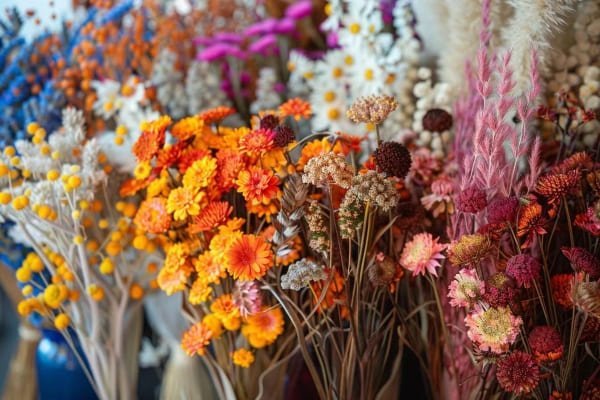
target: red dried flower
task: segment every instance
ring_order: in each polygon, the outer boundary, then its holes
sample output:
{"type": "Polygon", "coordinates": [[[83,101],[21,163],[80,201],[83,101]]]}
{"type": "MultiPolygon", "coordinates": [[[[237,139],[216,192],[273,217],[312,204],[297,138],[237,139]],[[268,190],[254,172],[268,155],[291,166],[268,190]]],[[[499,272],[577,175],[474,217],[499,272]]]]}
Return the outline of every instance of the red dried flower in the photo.
{"type": "Polygon", "coordinates": [[[518,199],[515,197],[511,197],[507,198],[500,198],[495,200],[488,205],[487,212],[488,222],[492,224],[496,224],[513,223],[515,220],[517,214],[519,203],[518,199]]]}
{"type": "Polygon", "coordinates": [[[600,261],[591,253],[584,248],[576,247],[569,248],[567,247],[562,247],[561,251],[569,261],[576,272],[582,271],[590,275],[590,278],[594,280],[600,278],[600,261]]]}
{"type": "Polygon", "coordinates": [[[575,153],[569,157],[562,161],[557,165],[553,167],[552,172],[555,173],[566,173],[573,170],[578,169],[591,169],[593,165],[593,161],[588,153],[582,151],[575,153]]]}
{"type": "Polygon", "coordinates": [[[539,279],[541,270],[541,265],[538,260],[527,254],[519,254],[510,258],[507,262],[506,270],[505,271],[507,275],[515,280],[520,287],[529,288],[535,280],[539,279]]]}
{"type": "Polygon", "coordinates": [[[178,160],[177,165],[179,172],[183,173],[196,161],[210,154],[209,150],[190,148],[186,148],[181,154],[178,160]]]}
{"type": "Polygon", "coordinates": [[[267,114],[269,115],[266,115],[260,119],[260,129],[273,130],[275,130],[279,125],[280,121],[278,116],[271,114],[267,114]]]}
{"type": "Polygon", "coordinates": [[[530,332],[528,340],[531,350],[535,358],[540,362],[556,361],[561,358],[564,350],[564,348],[560,334],[554,327],[548,326],[537,326],[530,332]]]}
{"type": "Polygon", "coordinates": [[[442,109],[435,108],[427,111],[422,120],[422,124],[424,129],[431,132],[442,132],[447,130],[451,128],[453,123],[453,116],[446,111],[442,109]]]}
{"type": "Polygon", "coordinates": [[[576,215],[574,223],[575,225],[584,230],[595,236],[600,236],[600,220],[596,214],[593,207],[588,207],[586,212],[576,215]]]}
{"type": "Polygon", "coordinates": [[[508,392],[519,395],[527,394],[533,391],[537,386],[541,378],[539,366],[531,355],[521,351],[516,351],[509,354],[505,357],[499,360],[497,364],[496,375],[498,382],[503,389],[508,392]]]}
{"type": "Polygon", "coordinates": [[[592,316],[588,316],[588,317],[584,326],[579,340],[583,343],[588,342],[600,342],[600,319],[596,318],[592,316]]]}
{"type": "Polygon", "coordinates": [[[181,155],[183,150],[186,146],[185,142],[180,141],[173,145],[162,149],[158,153],[156,166],[161,169],[172,167],[179,159],[181,155]]]}
{"type": "Polygon", "coordinates": [[[577,186],[581,178],[581,173],[579,169],[571,170],[565,173],[553,173],[540,177],[536,186],[536,191],[549,200],[547,201],[551,204],[559,202],[561,198],[574,190],[577,186]]]}
{"type": "Polygon", "coordinates": [[[410,170],[411,164],[411,155],[407,148],[403,145],[397,142],[390,142],[382,142],[375,151],[374,156],[375,161],[378,168],[389,176],[393,176],[403,180],[410,170]]]}
{"type": "Polygon", "coordinates": [[[484,209],[487,205],[487,196],[484,190],[472,186],[465,189],[458,194],[456,201],[456,209],[465,213],[471,213],[475,214],[484,209]]]}
{"type": "Polygon", "coordinates": [[[571,392],[560,392],[556,390],[554,390],[550,395],[549,400],[572,400],[573,396],[571,392]]]}
{"type": "Polygon", "coordinates": [[[295,140],[295,134],[293,130],[289,127],[285,125],[275,127],[275,135],[273,141],[275,146],[280,148],[284,148],[295,140]]]}
{"type": "Polygon", "coordinates": [[[160,148],[164,145],[165,137],[165,131],[144,131],[137,140],[132,147],[132,151],[136,157],[138,161],[150,161],[158,152],[160,148]]]}

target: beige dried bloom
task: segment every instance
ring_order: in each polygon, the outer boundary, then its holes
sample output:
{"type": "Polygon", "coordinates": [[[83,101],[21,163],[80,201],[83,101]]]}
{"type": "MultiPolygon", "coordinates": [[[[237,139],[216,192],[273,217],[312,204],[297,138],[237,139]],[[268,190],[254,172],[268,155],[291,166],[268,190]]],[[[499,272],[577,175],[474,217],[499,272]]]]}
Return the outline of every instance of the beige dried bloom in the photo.
{"type": "Polygon", "coordinates": [[[322,213],[317,201],[311,201],[308,206],[306,211],[305,218],[307,222],[309,230],[309,247],[318,252],[328,252],[330,243],[329,238],[328,225],[322,213]]]}
{"type": "Polygon", "coordinates": [[[351,166],[347,163],[343,155],[337,154],[332,152],[328,152],[316,156],[310,159],[304,168],[304,173],[302,177],[302,182],[317,185],[326,185],[330,183],[334,183],[343,188],[349,189],[354,173],[351,166]]]}
{"type": "Polygon", "coordinates": [[[600,282],[577,282],[573,291],[573,302],[579,309],[597,318],[600,318],[600,282]]]}
{"type": "Polygon", "coordinates": [[[355,198],[363,204],[370,203],[378,208],[382,211],[388,211],[396,206],[398,202],[398,193],[396,189],[394,180],[385,176],[385,175],[369,169],[366,173],[355,176],[352,181],[352,185],[346,195],[344,201],[346,203],[346,198],[351,199],[355,198]]]}
{"type": "Polygon", "coordinates": [[[361,227],[363,220],[363,208],[356,197],[352,193],[348,192],[341,203],[338,215],[338,223],[341,237],[345,239],[350,239],[354,237],[356,230],[361,227]]]}
{"type": "Polygon", "coordinates": [[[372,96],[361,97],[356,100],[347,111],[347,115],[350,120],[355,123],[370,123],[378,125],[387,119],[388,115],[398,107],[398,103],[393,97],[385,95],[370,95],[372,96]]]}

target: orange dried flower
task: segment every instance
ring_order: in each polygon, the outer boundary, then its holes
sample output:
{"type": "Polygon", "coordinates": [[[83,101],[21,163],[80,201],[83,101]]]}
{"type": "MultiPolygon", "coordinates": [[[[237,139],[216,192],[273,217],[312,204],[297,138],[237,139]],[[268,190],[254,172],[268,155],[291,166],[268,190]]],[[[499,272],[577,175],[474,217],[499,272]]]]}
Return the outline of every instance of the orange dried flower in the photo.
{"type": "Polygon", "coordinates": [[[135,217],[134,222],[137,226],[147,232],[154,233],[164,233],[169,229],[171,222],[171,218],[169,213],[167,210],[167,200],[161,197],[156,197],[142,202],[135,217]]]}
{"type": "Polygon", "coordinates": [[[464,235],[455,243],[451,244],[448,250],[448,258],[451,263],[456,266],[468,265],[472,265],[479,262],[488,255],[493,248],[493,244],[488,236],[480,234],[475,234],[471,235],[464,235]]]}
{"type": "Polygon", "coordinates": [[[162,132],[144,131],[137,140],[132,147],[132,151],[136,157],[138,161],[149,161],[158,153],[159,149],[163,146],[165,139],[165,135],[164,131],[162,132]]]}
{"type": "Polygon", "coordinates": [[[583,151],[573,154],[561,162],[552,169],[552,173],[566,173],[572,170],[579,169],[590,169],[593,165],[593,161],[589,154],[583,151]]]}
{"type": "Polygon", "coordinates": [[[254,205],[262,204],[266,205],[270,203],[272,199],[278,198],[280,194],[279,183],[280,183],[279,179],[272,171],[263,169],[256,167],[251,167],[250,169],[241,171],[236,182],[238,186],[238,190],[248,202],[254,205]]]}
{"type": "Polygon", "coordinates": [[[528,247],[531,243],[535,234],[543,235],[543,234],[547,233],[544,227],[545,222],[542,216],[542,207],[538,202],[533,202],[521,208],[519,217],[517,235],[519,237],[526,237],[526,241],[522,246],[523,248],[528,247]]]}
{"type": "Polygon", "coordinates": [[[127,180],[121,185],[119,193],[121,197],[127,197],[132,196],[136,194],[141,190],[147,187],[151,181],[153,177],[149,177],[145,179],[140,179],[132,178],[127,180]]]}
{"type": "Polygon", "coordinates": [[[293,117],[297,121],[304,119],[308,119],[312,114],[311,104],[299,98],[293,98],[283,103],[279,108],[279,113],[281,117],[293,117]]]}
{"type": "Polygon", "coordinates": [[[312,158],[324,153],[328,153],[332,150],[332,146],[328,138],[324,137],[323,139],[319,140],[315,140],[308,143],[302,149],[300,157],[298,161],[297,166],[299,171],[303,171],[304,167],[308,161],[312,158]]]}
{"type": "Polygon", "coordinates": [[[252,235],[244,235],[235,239],[228,248],[226,256],[228,272],[236,279],[245,280],[245,281],[258,279],[264,276],[269,269],[273,266],[274,256],[269,243],[263,237],[252,235]]]}
{"type": "Polygon", "coordinates": [[[259,155],[264,153],[270,150],[274,147],[274,131],[265,129],[260,129],[251,131],[242,136],[239,141],[239,150],[243,152],[247,152],[253,155],[259,155]]]}
{"type": "Polygon", "coordinates": [[[204,125],[204,120],[196,115],[192,117],[188,117],[180,120],[172,127],[171,131],[172,135],[178,139],[183,141],[201,133],[203,129],[204,125]]]}
{"type": "Polygon", "coordinates": [[[554,173],[540,177],[536,186],[536,191],[548,199],[549,203],[552,204],[559,202],[562,197],[575,189],[581,178],[581,172],[576,168],[575,170],[571,170],[565,173],[554,173]]]}
{"type": "Polygon", "coordinates": [[[227,117],[236,113],[235,109],[230,107],[222,106],[218,106],[220,107],[213,108],[205,111],[200,114],[199,118],[203,119],[205,124],[210,124],[219,122],[227,117]]]}
{"type": "Polygon", "coordinates": [[[156,166],[160,169],[167,168],[171,167],[177,163],[183,151],[186,146],[186,142],[179,142],[171,146],[168,146],[160,150],[157,155],[156,166]]]}
{"type": "Polygon", "coordinates": [[[196,161],[202,158],[210,155],[209,151],[204,149],[188,148],[183,150],[179,157],[177,166],[179,171],[183,173],[196,161]]]}
{"type": "Polygon", "coordinates": [[[575,279],[575,275],[571,274],[558,274],[551,277],[551,282],[552,296],[555,302],[562,307],[567,308],[573,307],[573,301],[572,297],[573,285],[575,279]]]}
{"type": "Polygon", "coordinates": [[[157,282],[159,286],[167,295],[171,295],[177,292],[183,291],[186,287],[188,276],[185,269],[175,269],[169,268],[165,266],[160,271],[157,278],[157,282]]]}
{"type": "Polygon", "coordinates": [[[188,356],[203,355],[206,353],[206,348],[210,343],[212,336],[212,332],[204,322],[199,322],[190,327],[183,335],[181,343],[181,347],[188,356]]]}
{"type": "Polygon", "coordinates": [[[225,192],[235,187],[236,183],[235,182],[240,172],[246,167],[246,163],[244,155],[236,151],[229,149],[223,149],[218,151],[216,155],[217,159],[217,176],[215,180],[221,191],[225,192]]]}
{"type": "Polygon", "coordinates": [[[209,231],[216,228],[221,225],[224,225],[233,211],[233,209],[229,203],[224,201],[217,202],[211,202],[195,217],[189,227],[189,233],[194,234],[201,232],[209,231]]]}

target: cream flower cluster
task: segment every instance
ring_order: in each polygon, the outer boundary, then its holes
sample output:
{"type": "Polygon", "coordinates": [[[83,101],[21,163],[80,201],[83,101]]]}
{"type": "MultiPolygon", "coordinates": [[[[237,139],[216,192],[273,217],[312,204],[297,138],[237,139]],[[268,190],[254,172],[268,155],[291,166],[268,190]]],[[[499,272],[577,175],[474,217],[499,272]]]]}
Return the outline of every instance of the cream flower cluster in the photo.
{"type": "MultiPolygon", "coordinates": [[[[419,44],[408,24],[399,22],[394,25],[404,27],[395,34],[385,31],[378,2],[374,1],[329,1],[327,8],[329,15],[321,27],[324,31],[335,32],[340,47],[327,52],[321,60],[312,61],[298,53],[292,53],[289,64],[291,74],[289,83],[298,93],[309,92],[309,98],[314,110],[312,125],[315,130],[340,131],[350,133],[364,133],[364,126],[351,124],[344,111],[358,98],[364,96],[386,94],[391,95],[404,94],[401,98],[401,108],[406,103],[410,103],[409,87],[406,83],[406,75],[417,63],[419,52],[419,44]]],[[[397,19],[411,17],[407,8],[394,13],[397,19]]],[[[406,114],[404,126],[409,127],[406,114]]],[[[398,7],[404,7],[400,1],[398,7]]]]}

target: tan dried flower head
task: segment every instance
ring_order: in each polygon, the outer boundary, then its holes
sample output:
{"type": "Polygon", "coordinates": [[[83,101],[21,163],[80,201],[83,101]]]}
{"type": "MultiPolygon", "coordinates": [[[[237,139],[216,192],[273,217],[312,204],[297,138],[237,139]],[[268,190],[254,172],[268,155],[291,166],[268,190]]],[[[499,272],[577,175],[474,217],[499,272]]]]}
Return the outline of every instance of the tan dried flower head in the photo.
{"type": "MultiPolygon", "coordinates": [[[[380,209],[382,211],[388,211],[397,205],[399,196],[395,186],[395,181],[391,178],[387,177],[383,174],[369,169],[366,173],[355,176],[352,180],[352,185],[346,195],[349,199],[354,198],[364,204],[368,202],[380,209]]],[[[347,202],[345,197],[344,202],[347,202]]]]}
{"type": "Polygon", "coordinates": [[[480,234],[475,234],[471,235],[464,235],[455,243],[449,248],[449,259],[452,264],[456,266],[471,265],[480,261],[490,252],[493,247],[492,241],[488,236],[480,234]]]}
{"type": "Polygon", "coordinates": [[[355,123],[364,123],[381,124],[388,116],[392,112],[398,107],[398,103],[393,97],[385,95],[370,95],[372,96],[361,97],[356,100],[347,111],[347,115],[350,120],[355,123]]]}
{"type": "Polygon", "coordinates": [[[600,282],[577,282],[574,288],[573,295],[574,304],[581,310],[596,318],[600,318],[600,282]]]}
{"type": "Polygon", "coordinates": [[[349,189],[354,173],[351,166],[347,163],[343,155],[338,154],[331,152],[327,152],[316,156],[310,159],[304,168],[304,173],[302,177],[302,182],[317,185],[326,185],[330,183],[334,183],[343,188],[349,189]]]}
{"type": "Polygon", "coordinates": [[[310,233],[309,247],[318,252],[325,252],[329,251],[329,244],[330,246],[329,238],[328,225],[321,211],[317,201],[311,201],[306,210],[305,218],[307,222],[310,233]]]}

